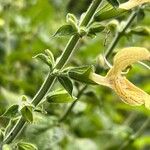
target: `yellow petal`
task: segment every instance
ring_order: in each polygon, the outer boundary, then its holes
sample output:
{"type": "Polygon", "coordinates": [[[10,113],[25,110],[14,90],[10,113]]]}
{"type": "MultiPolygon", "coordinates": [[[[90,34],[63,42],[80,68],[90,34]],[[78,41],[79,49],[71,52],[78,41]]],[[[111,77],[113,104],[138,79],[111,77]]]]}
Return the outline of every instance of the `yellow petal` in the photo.
{"type": "Polygon", "coordinates": [[[146,60],[150,60],[150,53],[146,48],[138,47],[130,47],[128,48],[124,48],[117,53],[114,58],[114,62],[113,66],[108,73],[107,76],[115,75],[115,76],[119,74],[130,65],[138,61],[146,60]]]}
{"type": "Polygon", "coordinates": [[[119,8],[129,10],[135,7],[143,4],[146,3],[150,2],[150,0],[128,0],[130,1],[120,4],[119,8]]]}
{"type": "Polygon", "coordinates": [[[124,77],[120,76],[117,76],[113,81],[112,83],[113,87],[114,90],[117,94],[125,103],[135,106],[139,106],[145,104],[146,107],[149,108],[150,108],[150,95],[149,95],[145,92],[139,88],[137,87],[124,77]]]}

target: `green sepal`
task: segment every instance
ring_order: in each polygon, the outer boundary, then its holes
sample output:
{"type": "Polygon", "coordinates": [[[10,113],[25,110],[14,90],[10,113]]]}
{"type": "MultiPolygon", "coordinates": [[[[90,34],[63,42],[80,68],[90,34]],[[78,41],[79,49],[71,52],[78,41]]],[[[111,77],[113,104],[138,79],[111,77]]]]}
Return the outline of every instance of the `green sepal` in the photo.
{"type": "Polygon", "coordinates": [[[76,98],[72,96],[65,90],[57,90],[59,91],[54,91],[48,94],[47,98],[46,96],[46,101],[48,101],[50,103],[69,103],[74,101],[75,99],[76,101],[76,98]]]}
{"type": "Polygon", "coordinates": [[[93,68],[92,66],[82,66],[84,67],[80,67],[74,68],[69,70],[68,73],[69,77],[77,81],[89,84],[95,84],[95,82],[94,82],[90,79],[89,78],[90,75],[93,71],[94,73],[93,68]]]}

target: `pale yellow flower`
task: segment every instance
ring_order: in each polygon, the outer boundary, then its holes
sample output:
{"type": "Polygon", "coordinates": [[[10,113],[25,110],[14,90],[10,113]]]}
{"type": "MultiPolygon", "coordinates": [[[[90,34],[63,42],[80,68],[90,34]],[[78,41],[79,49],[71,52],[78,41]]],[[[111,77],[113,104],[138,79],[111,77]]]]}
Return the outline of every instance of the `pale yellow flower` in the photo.
{"type": "Polygon", "coordinates": [[[128,0],[130,1],[120,4],[119,8],[127,10],[129,10],[135,7],[143,4],[148,3],[150,2],[150,0],[128,0]]]}
{"type": "Polygon", "coordinates": [[[114,63],[112,68],[110,69],[105,77],[102,76],[94,73],[91,73],[90,78],[92,80],[98,84],[102,85],[107,86],[114,90],[117,94],[125,103],[135,106],[145,105],[145,107],[150,108],[150,95],[145,92],[130,82],[126,77],[122,75],[122,71],[128,67],[130,65],[138,61],[147,60],[149,60],[150,62],[150,53],[147,49],[139,47],[132,47],[128,48],[125,48],[119,51],[114,58],[114,63]]]}

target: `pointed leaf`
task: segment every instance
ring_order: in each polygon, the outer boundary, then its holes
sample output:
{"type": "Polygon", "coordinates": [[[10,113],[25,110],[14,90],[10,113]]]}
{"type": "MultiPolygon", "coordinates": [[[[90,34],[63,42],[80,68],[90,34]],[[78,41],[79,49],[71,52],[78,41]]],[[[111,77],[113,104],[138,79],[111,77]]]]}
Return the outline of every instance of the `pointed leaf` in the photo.
{"type": "Polygon", "coordinates": [[[47,57],[49,56],[44,55],[46,54],[40,53],[33,57],[34,58],[38,58],[39,59],[46,64],[51,67],[52,67],[52,65],[51,60],[47,57]]]}
{"type": "Polygon", "coordinates": [[[111,5],[108,3],[107,3],[95,14],[94,19],[94,20],[98,22],[101,21],[109,19],[118,17],[125,14],[127,11],[127,10],[119,8],[115,8],[111,5]]]}
{"type": "Polygon", "coordinates": [[[46,49],[45,52],[47,56],[48,57],[50,62],[51,62],[52,65],[54,65],[55,61],[53,54],[49,49],[46,49]]]}
{"type": "Polygon", "coordinates": [[[46,98],[46,100],[50,103],[66,103],[73,102],[76,98],[71,96],[66,90],[58,90],[60,91],[56,91],[52,92],[49,94],[48,95],[46,98]]]}
{"type": "Polygon", "coordinates": [[[58,76],[58,79],[61,84],[65,89],[67,92],[68,90],[68,93],[72,96],[73,85],[70,79],[66,76],[58,76]]]}
{"type": "Polygon", "coordinates": [[[15,117],[17,115],[19,106],[17,105],[13,105],[9,107],[4,113],[4,114],[1,115],[5,117],[11,118],[15,117]]]}
{"type": "Polygon", "coordinates": [[[62,36],[73,35],[78,32],[71,26],[73,25],[64,25],[60,27],[53,36],[55,37],[56,36],[62,36]]]}
{"type": "Polygon", "coordinates": [[[68,13],[66,17],[66,22],[70,24],[75,30],[78,30],[78,21],[75,15],[71,14],[72,13],[68,13]]]}

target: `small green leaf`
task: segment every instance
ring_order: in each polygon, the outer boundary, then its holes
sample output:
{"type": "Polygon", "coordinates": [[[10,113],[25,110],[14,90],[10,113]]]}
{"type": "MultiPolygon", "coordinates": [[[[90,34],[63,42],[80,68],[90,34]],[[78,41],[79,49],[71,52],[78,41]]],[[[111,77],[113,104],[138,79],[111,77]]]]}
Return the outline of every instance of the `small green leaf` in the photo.
{"type": "Polygon", "coordinates": [[[109,19],[118,17],[125,14],[125,13],[129,11],[122,9],[118,8],[114,8],[113,6],[108,3],[107,3],[101,8],[100,9],[97,13],[96,13],[94,17],[94,21],[98,21],[97,22],[109,19]]]}
{"type": "Polygon", "coordinates": [[[55,61],[53,54],[48,48],[47,50],[46,48],[45,53],[47,56],[52,65],[54,65],[55,61]]]}
{"type": "Polygon", "coordinates": [[[105,28],[106,27],[99,23],[96,23],[92,24],[89,28],[88,35],[96,35],[98,33],[102,32],[105,28]]]}
{"type": "Polygon", "coordinates": [[[119,5],[119,4],[118,0],[106,0],[114,7],[118,7],[119,5]]]}
{"type": "Polygon", "coordinates": [[[18,150],[38,150],[36,146],[30,143],[23,142],[19,142],[18,144],[17,142],[17,146],[18,150]]]}
{"type": "Polygon", "coordinates": [[[61,76],[61,75],[57,77],[58,79],[58,80],[65,89],[67,92],[68,90],[68,92],[72,97],[73,85],[70,79],[68,78],[70,77],[65,76],[61,76]]]}
{"type": "Polygon", "coordinates": [[[48,57],[48,56],[42,53],[40,53],[33,57],[34,58],[38,58],[39,59],[46,64],[51,67],[52,67],[52,65],[51,61],[48,57]]]}
{"type": "Polygon", "coordinates": [[[33,122],[33,118],[32,109],[34,107],[30,106],[24,106],[20,111],[23,117],[27,122],[32,123],[33,122]]]}
{"type": "Polygon", "coordinates": [[[46,100],[50,103],[66,103],[73,102],[76,98],[71,96],[66,90],[60,90],[52,92],[49,94],[48,95],[46,98],[46,100]]]}
{"type": "Polygon", "coordinates": [[[83,67],[79,67],[71,69],[70,69],[68,73],[70,78],[74,79],[75,80],[89,84],[95,84],[95,82],[93,82],[93,81],[89,79],[89,77],[91,73],[92,71],[93,73],[93,67],[91,66],[85,66],[83,67]]]}
{"type": "Polygon", "coordinates": [[[70,13],[68,13],[66,17],[66,22],[69,23],[76,31],[78,28],[78,21],[76,17],[76,16],[70,13]]]}
{"type": "Polygon", "coordinates": [[[19,106],[17,105],[13,105],[9,107],[4,113],[4,114],[1,115],[5,117],[11,118],[15,117],[17,115],[19,106]]]}
{"type": "Polygon", "coordinates": [[[73,35],[77,33],[77,29],[76,31],[72,26],[73,25],[64,25],[60,27],[53,36],[56,37],[54,36],[59,36],[57,37],[62,36],[73,35]]]}

